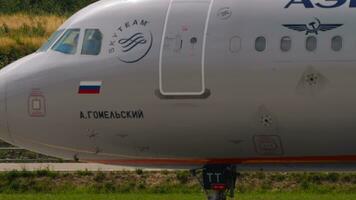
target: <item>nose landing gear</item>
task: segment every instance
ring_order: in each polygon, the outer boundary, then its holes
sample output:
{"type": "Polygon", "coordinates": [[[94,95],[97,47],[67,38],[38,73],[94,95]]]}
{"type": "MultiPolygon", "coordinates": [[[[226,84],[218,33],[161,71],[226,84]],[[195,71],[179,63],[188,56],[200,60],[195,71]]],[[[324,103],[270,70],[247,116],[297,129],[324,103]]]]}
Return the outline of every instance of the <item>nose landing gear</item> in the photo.
{"type": "Polygon", "coordinates": [[[228,196],[234,199],[234,192],[238,174],[236,171],[236,166],[232,165],[207,165],[198,171],[193,169],[192,174],[197,177],[200,183],[204,189],[207,195],[207,200],[226,200],[228,196]],[[199,178],[198,173],[200,171],[201,176],[199,178]]]}

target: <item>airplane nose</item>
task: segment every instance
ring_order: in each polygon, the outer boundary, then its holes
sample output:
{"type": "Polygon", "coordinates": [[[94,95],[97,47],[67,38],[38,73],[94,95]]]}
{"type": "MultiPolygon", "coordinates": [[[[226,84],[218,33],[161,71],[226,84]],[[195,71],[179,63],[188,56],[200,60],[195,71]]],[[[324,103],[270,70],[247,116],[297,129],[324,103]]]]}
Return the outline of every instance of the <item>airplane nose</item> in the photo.
{"type": "Polygon", "coordinates": [[[23,108],[16,108],[11,110],[10,105],[16,101],[20,101],[25,99],[26,103],[27,98],[21,98],[21,92],[22,87],[20,87],[16,84],[23,84],[22,82],[30,71],[33,70],[31,66],[35,66],[39,65],[41,60],[43,60],[43,56],[36,54],[31,54],[16,61],[0,70],[0,139],[13,145],[18,146],[14,136],[15,131],[12,132],[13,128],[21,121],[18,117],[17,114],[24,112],[28,113],[27,110],[23,108]],[[14,126],[11,126],[12,118],[14,126]],[[37,65],[33,65],[34,62],[37,65]],[[16,99],[13,97],[16,96],[16,99]],[[12,91],[12,95],[10,94],[12,91]],[[13,117],[11,116],[16,115],[13,117]]]}
{"type": "Polygon", "coordinates": [[[0,70],[0,139],[4,141],[9,143],[13,143],[13,141],[8,128],[7,116],[6,107],[6,74],[4,71],[6,70],[0,70]]]}

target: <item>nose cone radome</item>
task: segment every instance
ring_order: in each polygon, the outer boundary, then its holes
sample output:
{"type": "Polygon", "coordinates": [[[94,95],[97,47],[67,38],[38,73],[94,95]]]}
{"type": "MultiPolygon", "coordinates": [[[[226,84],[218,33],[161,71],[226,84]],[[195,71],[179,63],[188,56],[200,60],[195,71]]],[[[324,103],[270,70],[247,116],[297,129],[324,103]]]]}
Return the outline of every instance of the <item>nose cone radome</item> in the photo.
{"type": "Polygon", "coordinates": [[[16,144],[17,142],[15,138],[15,128],[22,127],[24,116],[27,116],[28,113],[27,106],[28,93],[27,86],[31,84],[31,79],[27,79],[29,75],[31,75],[32,71],[36,70],[36,66],[40,65],[41,61],[44,60],[44,54],[34,53],[18,60],[0,70],[0,139],[12,144],[16,144]]]}
{"type": "Polygon", "coordinates": [[[7,119],[6,106],[6,74],[4,71],[6,70],[0,70],[0,139],[6,142],[11,143],[13,142],[11,136],[9,132],[7,119]]]}

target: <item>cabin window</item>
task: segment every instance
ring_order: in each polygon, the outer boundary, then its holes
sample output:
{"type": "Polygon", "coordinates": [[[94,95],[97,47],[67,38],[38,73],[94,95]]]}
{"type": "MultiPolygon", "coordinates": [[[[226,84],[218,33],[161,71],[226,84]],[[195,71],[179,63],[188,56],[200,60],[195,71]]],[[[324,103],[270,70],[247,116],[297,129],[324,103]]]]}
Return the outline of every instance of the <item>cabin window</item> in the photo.
{"type": "Polygon", "coordinates": [[[308,38],[307,36],[306,43],[306,49],[311,52],[316,50],[317,46],[317,38],[313,36],[309,36],[308,38]]]}
{"type": "Polygon", "coordinates": [[[280,47],[281,51],[286,52],[290,50],[292,45],[292,42],[291,37],[287,36],[283,37],[282,36],[280,47]]]}
{"type": "Polygon", "coordinates": [[[334,38],[333,36],[331,43],[331,47],[333,51],[340,51],[342,48],[343,44],[343,40],[341,36],[335,36],[334,38]]]}
{"type": "Polygon", "coordinates": [[[75,54],[77,50],[79,35],[80,37],[80,29],[68,29],[59,40],[53,47],[52,49],[59,52],[66,54],[75,54]]]}
{"type": "Polygon", "coordinates": [[[81,54],[86,55],[96,55],[100,54],[101,50],[102,42],[102,33],[97,29],[87,29],[85,32],[82,50],[81,53],[81,54]]]}
{"type": "Polygon", "coordinates": [[[48,50],[48,48],[50,48],[53,44],[64,31],[63,29],[61,30],[59,30],[53,33],[50,37],[46,43],[45,42],[39,50],[38,48],[38,52],[44,52],[48,50]]]}
{"type": "Polygon", "coordinates": [[[256,37],[255,46],[256,51],[261,52],[263,52],[266,48],[266,38],[261,36],[257,38],[256,37]]]}

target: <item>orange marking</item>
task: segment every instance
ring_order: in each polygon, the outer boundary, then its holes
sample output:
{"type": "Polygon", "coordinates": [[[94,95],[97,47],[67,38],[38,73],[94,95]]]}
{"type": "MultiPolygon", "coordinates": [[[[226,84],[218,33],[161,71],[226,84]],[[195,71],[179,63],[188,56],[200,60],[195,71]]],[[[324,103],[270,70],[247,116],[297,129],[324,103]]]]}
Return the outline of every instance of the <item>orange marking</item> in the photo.
{"type": "Polygon", "coordinates": [[[92,162],[106,164],[131,165],[129,164],[138,165],[184,165],[194,165],[217,164],[311,164],[334,163],[339,163],[356,162],[356,156],[313,156],[309,157],[281,157],[259,158],[260,157],[252,158],[237,158],[215,159],[136,159],[102,160],[84,160],[87,162],[92,162]]]}

